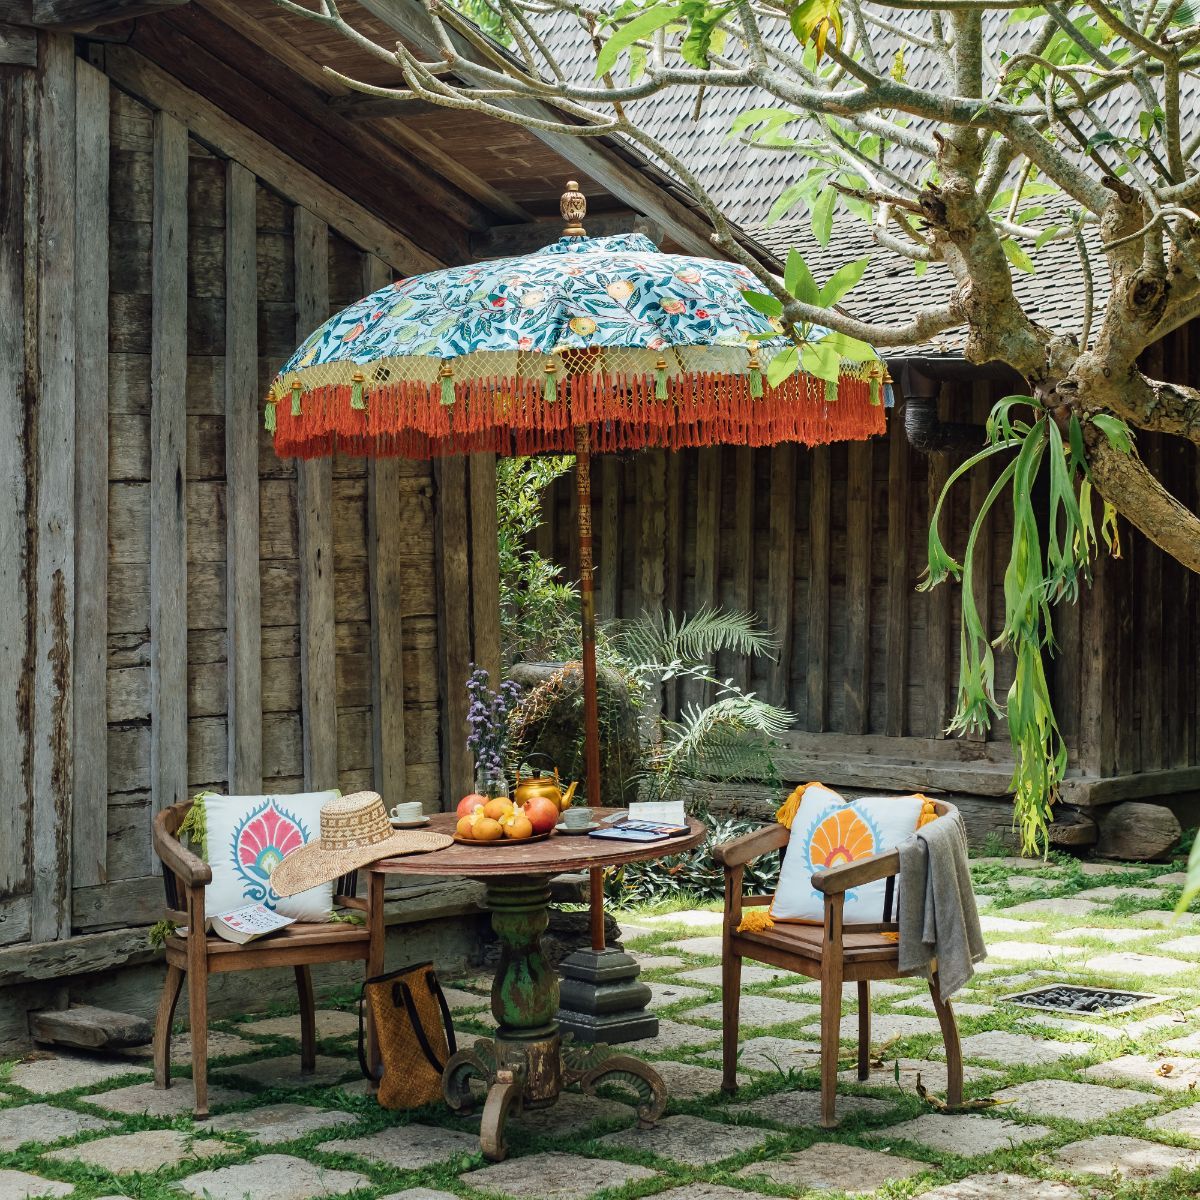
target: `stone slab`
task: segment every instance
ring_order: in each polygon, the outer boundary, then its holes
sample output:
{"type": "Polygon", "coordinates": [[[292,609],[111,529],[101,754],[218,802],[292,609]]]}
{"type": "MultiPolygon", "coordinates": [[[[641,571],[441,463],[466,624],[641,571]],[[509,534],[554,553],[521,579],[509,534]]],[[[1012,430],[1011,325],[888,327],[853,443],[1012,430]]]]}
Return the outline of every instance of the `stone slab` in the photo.
{"type": "Polygon", "coordinates": [[[708,936],[704,937],[693,937],[669,943],[673,949],[689,954],[719,958],[722,953],[722,938],[718,936],[708,936]]]}
{"type": "MultiPolygon", "coordinates": [[[[207,1058],[211,1065],[219,1059],[262,1052],[262,1044],[225,1031],[209,1029],[207,1039],[207,1058]]],[[[173,1063],[190,1064],[193,1058],[189,1034],[185,1031],[173,1033],[171,1041],[171,1059],[173,1063]]],[[[153,1045],[146,1045],[122,1050],[122,1055],[134,1060],[152,1060],[153,1045]]]]}
{"type": "Polygon", "coordinates": [[[1120,874],[1125,875],[1143,873],[1151,869],[1144,864],[1126,864],[1115,862],[1095,861],[1097,862],[1082,862],[1077,864],[1078,870],[1086,876],[1101,876],[1111,874],[1120,874]]]}
{"type": "Polygon", "coordinates": [[[1152,886],[1161,887],[1182,887],[1186,885],[1188,876],[1186,871],[1178,871],[1169,873],[1155,877],[1149,881],[1152,886]]]}
{"type": "MultiPolygon", "coordinates": [[[[317,1039],[329,1039],[357,1035],[358,1029],[358,1014],[337,1010],[319,1009],[315,1012],[317,1039]]],[[[262,1019],[238,1026],[243,1031],[262,1036],[276,1036],[300,1040],[300,1022],[298,1014],[262,1019]]]]}
{"type": "MultiPolygon", "coordinates": [[[[820,1048],[818,1043],[768,1036],[761,1036],[744,1040],[739,1043],[738,1070],[782,1074],[792,1069],[803,1070],[819,1065],[820,1048]]],[[[718,1050],[704,1053],[701,1057],[709,1061],[720,1062],[722,1053],[718,1050]]]]}
{"type": "Polygon", "coordinates": [[[650,925],[642,925],[622,922],[620,926],[620,939],[621,943],[639,941],[662,932],[661,928],[657,929],[650,925]]]}
{"type": "Polygon", "coordinates": [[[212,1133],[235,1132],[244,1133],[262,1145],[274,1145],[304,1137],[317,1131],[358,1124],[360,1116],[338,1110],[329,1110],[295,1104],[283,1103],[224,1115],[211,1120],[196,1128],[212,1133]]]}
{"type": "Polygon", "coordinates": [[[1081,1194],[1077,1189],[1056,1181],[1041,1181],[1006,1173],[991,1173],[971,1176],[923,1194],[920,1200],[1082,1200],[1081,1194]]]}
{"type": "MultiPolygon", "coordinates": [[[[488,1008],[490,1004],[490,997],[462,989],[443,985],[442,990],[448,1006],[452,1012],[470,1012],[488,1008]]],[[[357,1019],[356,1017],[354,1034],[357,1035],[357,1019]]]]}
{"type": "MultiPolygon", "coordinates": [[[[898,1013],[871,1014],[871,1038],[874,1045],[900,1038],[940,1032],[940,1025],[936,1018],[898,1013]]],[[[857,1041],[858,1033],[857,1017],[842,1017],[841,1039],[857,1041]]],[[[820,1032],[820,1023],[805,1026],[802,1031],[818,1038],[820,1032]]]]}
{"type": "Polygon", "coordinates": [[[1076,893],[1080,897],[1105,903],[1124,898],[1160,900],[1162,895],[1152,887],[1121,885],[1107,885],[1089,889],[1076,893]]]}
{"type": "Polygon", "coordinates": [[[722,912],[706,910],[682,910],[680,911],[642,918],[645,923],[654,926],[665,926],[680,925],[690,928],[719,927],[723,918],[722,912]]]}
{"type": "Polygon", "coordinates": [[[655,1038],[639,1040],[636,1044],[637,1052],[652,1054],[692,1047],[705,1046],[721,1039],[720,1031],[687,1024],[667,1018],[660,1018],[658,1034],[655,1038]]]}
{"type": "Polygon", "coordinates": [[[1005,882],[1009,890],[1015,892],[1022,891],[1045,892],[1061,886],[1062,880],[1054,877],[1013,875],[1007,878],[1005,882]]]}
{"type": "Polygon", "coordinates": [[[904,1179],[929,1169],[928,1164],[873,1150],[831,1142],[817,1142],[803,1150],[779,1158],[751,1164],[736,1173],[741,1177],[764,1177],[781,1186],[790,1188],[843,1191],[851,1195],[867,1194],[892,1181],[904,1179]]]}
{"type": "Polygon", "coordinates": [[[369,1178],[357,1172],[330,1169],[294,1156],[270,1154],[258,1157],[246,1163],[195,1173],[182,1180],[175,1186],[199,1200],[244,1200],[248,1196],[256,1200],[309,1200],[373,1186],[369,1178]]]}
{"type": "Polygon", "coordinates": [[[332,1085],[352,1074],[360,1073],[359,1065],[348,1058],[317,1055],[315,1061],[315,1069],[309,1073],[302,1072],[298,1053],[284,1056],[261,1059],[254,1062],[225,1068],[215,1075],[223,1079],[235,1077],[251,1080],[264,1087],[282,1087],[303,1088],[332,1085]]]}
{"type": "MultiPolygon", "coordinates": [[[[663,969],[672,969],[686,965],[684,959],[676,955],[643,954],[631,951],[631,955],[644,971],[663,969]]],[[[720,973],[720,967],[702,969],[716,971],[719,981],[720,973]]]]}
{"type": "MultiPolygon", "coordinates": [[[[696,1099],[719,1092],[722,1084],[722,1072],[714,1068],[669,1060],[660,1060],[653,1063],[654,1068],[663,1080],[670,1098],[680,1100],[696,1099]]],[[[565,1097],[560,1097],[559,1105],[565,1097]]]]}
{"type": "Polygon", "coordinates": [[[1066,1057],[1090,1053],[1091,1047],[1081,1044],[1074,1044],[1039,1038],[1028,1034],[1003,1031],[989,1031],[974,1034],[962,1039],[962,1051],[965,1058],[998,1062],[1008,1066],[1051,1063],[1066,1057]]]}
{"type": "Polygon", "coordinates": [[[976,858],[972,857],[970,861],[970,867],[1003,867],[1016,870],[1041,869],[1046,866],[1045,860],[1038,858],[1029,858],[1013,856],[1004,857],[992,856],[984,856],[976,858]]]}
{"type": "Polygon", "coordinates": [[[1164,1049],[1170,1051],[1187,1055],[1200,1054],[1200,1030],[1186,1035],[1169,1040],[1164,1043],[1164,1049]]]}
{"type": "Polygon", "coordinates": [[[1190,1106],[1176,1109],[1152,1118],[1145,1122],[1147,1128],[1159,1131],[1183,1135],[1200,1141],[1200,1104],[1195,1104],[1190,1106]]]}
{"type": "Polygon", "coordinates": [[[1042,927],[1042,922],[1014,919],[993,914],[980,915],[980,926],[985,933],[994,932],[1032,932],[1036,929],[1042,927]]]}
{"type": "MultiPolygon", "coordinates": [[[[152,1081],[114,1089],[86,1097],[88,1103],[129,1115],[145,1113],[157,1117],[169,1117],[192,1112],[195,1106],[194,1085],[192,1079],[183,1078],[173,1081],[169,1089],[157,1089],[152,1081]]],[[[248,1098],[249,1093],[219,1084],[210,1084],[207,1095],[210,1108],[234,1103],[248,1098]]]]}
{"type": "Polygon", "coordinates": [[[1013,1111],[1027,1113],[1034,1117],[1057,1118],[1083,1122],[1092,1121],[1142,1104],[1158,1102],[1158,1095],[1133,1089],[1113,1088],[1070,1080],[1049,1079],[1025,1082],[994,1092],[994,1098],[1013,1111]]]}
{"type": "Polygon", "coordinates": [[[709,1183],[695,1182],[655,1194],[655,1200],[771,1200],[773,1199],[756,1192],[709,1183]]]}
{"type": "MultiPolygon", "coordinates": [[[[790,1127],[820,1125],[820,1091],[797,1090],[759,1098],[752,1102],[732,1107],[729,1112],[751,1119],[759,1119],[790,1127]]],[[[878,1115],[892,1109],[895,1105],[887,1100],[855,1095],[837,1095],[836,1110],[839,1118],[859,1114],[878,1115]]]]}
{"type": "Polygon", "coordinates": [[[173,1167],[187,1160],[214,1156],[228,1152],[231,1145],[219,1140],[198,1138],[178,1130],[143,1130],[137,1132],[116,1135],[46,1153],[45,1158],[66,1162],[78,1162],[117,1174],[152,1172],[165,1167],[173,1167]]]}
{"type": "Polygon", "coordinates": [[[10,1152],[27,1143],[49,1143],[88,1132],[114,1127],[114,1123],[94,1116],[86,1115],[44,1103],[34,1103],[4,1110],[0,1115],[0,1152],[10,1152]]]}
{"type": "Polygon", "coordinates": [[[1015,917],[1027,915],[1036,917],[1053,915],[1088,916],[1101,912],[1101,906],[1095,902],[1072,896],[1068,897],[1046,898],[1027,901],[1005,909],[1006,916],[1015,917]]]}
{"type": "Polygon", "coordinates": [[[141,1073],[144,1069],[126,1059],[64,1053],[46,1054],[15,1064],[6,1082],[32,1092],[46,1094],[98,1084],[120,1076],[141,1073]]]}
{"type": "Polygon", "coordinates": [[[1054,960],[1059,958],[1078,957],[1088,952],[1082,947],[1067,945],[1048,946],[1043,943],[1033,942],[1020,942],[1009,940],[989,941],[987,945],[988,955],[995,960],[1026,962],[1054,960]]]}
{"type": "Polygon", "coordinates": [[[1096,939],[1112,944],[1138,940],[1147,937],[1146,930],[1123,928],[1108,928],[1086,926],[1057,931],[1051,934],[1052,941],[1067,941],[1075,939],[1096,939]]]}
{"type": "Polygon", "coordinates": [[[651,993],[649,1004],[656,1008],[663,1008],[686,1001],[696,1001],[704,999],[709,993],[703,988],[672,982],[646,981],[651,993]]]}
{"type": "Polygon", "coordinates": [[[1163,942],[1158,943],[1156,949],[1170,953],[1200,954],[1200,935],[1186,935],[1163,942]]]}
{"type": "Polygon", "coordinates": [[[401,1170],[416,1170],[466,1154],[479,1153],[479,1141],[475,1135],[421,1124],[410,1124],[387,1128],[363,1137],[330,1141],[321,1144],[324,1151],[351,1154],[401,1170]]]}
{"type": "Polygon", "coordinates": [[[1088,1067],[1082,1074],[1094,1080],[1122,1079],[1171,1091],[1190,1091],[1200,1086],[1200,1059],[1174,1055],[1164,1058],[1154,1058],[1144,1055],[1124,1055],[1112,1060],[1088,1067]],[[1170,1064],[1170,1071],[1164,1074],[1159,1069],[1170,1064]]]}
{"type": "Polygon", "coordinates": [[[1146,1179],[1165,1175],[1177,1167],[1187,1170],[1200,1169],[1200,1150],[1178,1148],[1131,1137],[1115,1135],[1104,1135],[1067,1144],[1054,1152],[1055,1159],[1074,1172],[1107,1176],[1119,1171],[1122,1180],[1146,1179]]]}
{"type": "Polygon", "coordinates": [[[1110,976],[1137,978],[1149,976],[1164,978],[1185,974],[1196,969],[1194,964],[1167,957],[1126,951],[1120,951],[1088,959],[1085,964],[1087,969],[1110,976]]]}
{"type": "Polygon", "coordinates": [[[457,1196],[452,1193],[420,1187],[389,1194],[380,1200],[460,1200],[457,1196]]]}
{"type": "MultiPolygon", "coordinates": [[[[459,1176],[460,1180],[470,1187],[485,1191],[540,1200],[585,1200],[601,1190],[622,1187],[631,1182],[658,1178],[658,1173],[645,1167],[611,1160],[589,1158],[561,1152],[543,1152],[493,1164],[459,1176]]],[[[253,1200],[263,1200],[257,1194],[253,1200]]],[[[242,1200],[239,1196],[228,1200],[242,1200]]]]}
{"type": "MultiPolygon", "coordinates": [[[[944,1062],[927,1059],[917,1060],[902,1058],[898,1060],[890,1059],[878,1067],[873,1067],[865,1086],[875,1089],[885,1089],[891,1092],[915,1093],[918,1077],[925,1088],[936,1095],[944,1095],[947,1089],[947,1071],[944,1062]],[[897,1061],[899,1065],[899,1077],[898,1082],[896,1075],[897,1061]]],[[[988,1069],[964,1063],[963,1072],[964,1082],[972,1082],[996,1074],[988,1069]]],[[[852,1067],[839,1073],[838,1080],[849,1083],[859,1083],[857,1069],[852,1067]]]]}
{"type": "MultiPolygon", "coordinates": [[[[509,1128],[524,1128],[533,1133],[555,1137],[576,1135],[601,1121],[619,1120],[626,1125],[636,1122],[636,1109],[629,1104],[570,1091],[562,1092],[551,1110],[530,1109],[519,1112],[509,1122],[509,1128]]],[[[619,1091],[621,1085],[613,1085],[619,1091]]],[[[673,1097],[678,1093],[670,1092],[673,1097]]]]}
{"type": "MultiPolygon", "coordinates": [[[[773,1025],[805,1021],[819,1015],[820,1007],[775,996],[745,994],[740,997],[739,1019],[742,1026],[766,1027],[773,1025]]],[[[720,1001],[714,1001],[688,1010],[681,1015],[688,1021],[722,1021],[722,1005],[720,1001]]]]}
{"type": "MultiPolygon", "coordinates": [[[[952,1005],[954,1013],[958,1016],[982,1017],[990,1015],[996,1011],[992,1005],[965,1001],[953,1000],[952,1005]]],[[[927,995],[923,995],[894,1001],[895,1006],[907,1009],[918,1009],[925,1012],[935,1012],[932,998],[927,995]]],[[[873,1029],[881,1017],[873,1014],[872,1021],[873,1029]]]]}
{"type": "Polygon", "coordinates": [[[969,1114],[926,1113],[912,1120],[872,1133],[868,1136],[900,1139],[964,1157],[975,1157],[1046,1137],[1052,1132],[1048,1127],[1035,1124],[1024,1125],[1004,1118],[969,1114]]]}
{"type": "MultiPolygon", "coordinates": [[[[794,972],[743,961],[741,972],[741,982],[743,987],[795,977],[794,972]]],[[[699,985],[720,987],[722,983],[722,968],[718,966],[696,968],[679,973],[678,978],[699,985]]]]}
{"type": "Polygon", "coordinates": [[[74,1188],[71,1184],[47,1179],[21,1171],[0,1168],[0,1200],[31,1200],[35,1197],[67,1197],[73,1193],[74,1188]]]}
{"type": "Polygon", "coordinates": [[[1200,919],[1195,913],[1187,912],[1176,914],[1173,910],[1153,909],[1144,909],[1131,914],[1126,919],[1136,924],[1150,925],[1158,927],[1173,927],[1181,929],[1195,926],[1200,919]]]}
{"type": "Polygon", "coordinates": [[[628,1129],[599,1138],[599,1144],[645,1152],[693,1167],[707,1166],[740,1153],[759,1147],[773,1136],[769,1131],[740,1125],[727,1125],[688,1115],[663,1118],[653,1129],[628,1129]]]}

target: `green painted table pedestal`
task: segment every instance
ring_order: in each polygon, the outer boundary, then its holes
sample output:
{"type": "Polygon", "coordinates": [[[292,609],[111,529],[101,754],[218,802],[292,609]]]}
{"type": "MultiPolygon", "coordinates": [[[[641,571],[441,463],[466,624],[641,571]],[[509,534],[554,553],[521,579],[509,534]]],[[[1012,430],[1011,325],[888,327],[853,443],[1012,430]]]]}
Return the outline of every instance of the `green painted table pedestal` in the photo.
{"type": "Polygon", "coordinates": [[[520,1108],[537,1108],[552,1105],[565,1086],[574,1086],[591,1095],[602,1082],[623,1085],[635,1094],[640,1127],[652,1127],[665,1109],[666,1093],[662,1079],[650,1066],[628,1055],[614,1053],[604,1044],[576,1045],[561,1036],[555,1015],[559,1004],[559,978],[542,953],[541,936],[548,924],[549,875],[513,875],[487,879],[486,903],[502,950],[491,993],[491,1008],[498,1025],[494,1039],[481,1039],[450,1057],[443,1075],[443,1090],[448,1105],[459,1114],[472,1111],[477,1100],[471,1082],[480,1080],[486,1088],[480,1135],[483,1154],[495,1162],[507,1156],[504,1129],[509,1116],[520,1108]]]}

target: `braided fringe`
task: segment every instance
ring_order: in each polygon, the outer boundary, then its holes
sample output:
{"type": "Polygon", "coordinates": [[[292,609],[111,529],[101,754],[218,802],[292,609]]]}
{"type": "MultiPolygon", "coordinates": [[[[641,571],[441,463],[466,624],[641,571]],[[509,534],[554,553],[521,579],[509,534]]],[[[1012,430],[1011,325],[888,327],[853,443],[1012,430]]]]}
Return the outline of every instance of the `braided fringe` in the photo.
{"type": "Polygon", "coordinates": [[[589,426],[596,453],[649,448],[676,449],[724,444],[759,446],[788,442],[816,445],[845,440],[861,440],[886,431],[884,407],[872,403],[868,380],[843,376],[835,403],[826,402],[823,381],[796,374],[775,388],[764,387],[762,397],[752,396],[749,376],[704,373],[667,379],[667,399],[657,398],[654,374],[579,375],[558,381],[557,400],[547,400],[543,380],[468,380],[456,384],[454,405],[442,404],[440,384],[404,381],[366,388],[357,408],[351,384],[325,385],[304,393],[298,411],[285,403],[276,410],[275,449],[283,457],[313,458],[337,452],[376,457],[402,456],[421,459],[482,451],[524,454],[573,451],[575,426],[589,426]]]}

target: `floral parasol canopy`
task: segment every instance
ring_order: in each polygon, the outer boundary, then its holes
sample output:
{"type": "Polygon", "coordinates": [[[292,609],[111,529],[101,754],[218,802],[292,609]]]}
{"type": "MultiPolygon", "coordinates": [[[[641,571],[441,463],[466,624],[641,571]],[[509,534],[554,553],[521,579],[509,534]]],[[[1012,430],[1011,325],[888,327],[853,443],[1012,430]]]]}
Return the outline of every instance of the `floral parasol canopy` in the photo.
{"type": "MultiPolygon", "coordinates": [[[[540,252],[432,272],[391,283],[336,314],[309,336],[275,378],[268,397],[265,420],[280,455],[307,458],[334,452],[424,458],[486,450],[506,454],[572,450],[577,426],[587,426],[595,451],[724,444],[767,445],[790,440],[814,445],[884,432],[885,370],[877,358],[841,362],[830,343],[821,375],[770,370],[776,355],[797,353],[778,321],[759,312],[744,296],[757,282],[742,265],[660,252],[648,238],[634,234],[597,238],[566,236],[540,252]]],[[[808,329],[808,345],[819,345],[828,330],[808,329]]]]}

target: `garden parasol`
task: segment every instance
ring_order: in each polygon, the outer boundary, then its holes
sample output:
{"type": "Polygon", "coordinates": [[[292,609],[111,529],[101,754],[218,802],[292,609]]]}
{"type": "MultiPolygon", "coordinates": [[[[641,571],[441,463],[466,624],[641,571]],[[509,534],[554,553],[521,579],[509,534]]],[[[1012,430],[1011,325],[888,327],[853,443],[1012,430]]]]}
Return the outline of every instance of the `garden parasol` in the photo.
{"type": "MultiPolygon", "coordinates": [[[[805,330],[806,343],[825,351],[804,362],[818,373],[790,370],[799,352],[778,321],[761,313],[746,296],[756,284],[750,272],[739,264],[663,253],[641,234],[589,239],[582,226],[585,199],[571,181],[560,205],[568,225],[558,242],[537,253],[433,272],[390,283],[332,317],[306,339],[273,381],[267,401],[266,422],[279,455],[307,458],[339,453],[422,458],[486,451],[502,454],[576,453],[587,791],[589,805],[600,805],[600,784],[590,490],[590,452],[732,444],[760,446],[792,441],[813,445],[883,433],[886,370],[876,357],[842,362],[838,338],[819,328],[805,330]]],[[[594,949],[605,946],[601,880],[593,871],[591,928],[594,949]]]]}

